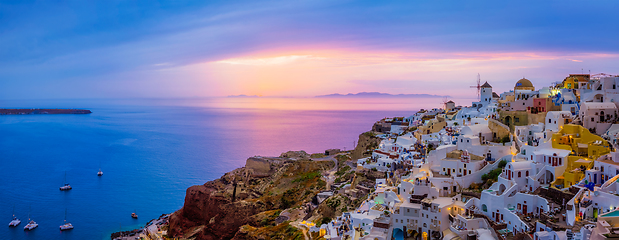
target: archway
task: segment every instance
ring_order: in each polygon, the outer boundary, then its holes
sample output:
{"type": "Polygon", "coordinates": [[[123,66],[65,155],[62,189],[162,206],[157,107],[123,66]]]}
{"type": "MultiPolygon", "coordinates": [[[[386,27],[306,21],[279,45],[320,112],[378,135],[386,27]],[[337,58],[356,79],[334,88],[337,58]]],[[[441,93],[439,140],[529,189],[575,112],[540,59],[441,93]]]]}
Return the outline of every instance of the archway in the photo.
{"type": "Polygon", "coordinates": [[[502,195],[506,189],[506,186],[504,184],[500,184],[499,187],[498,195],[502,195]]]}
{"type": "Polygon", "coordinates": [[[594,102],[603,102],[603,94],[596,94],[594,97],[594,102]]]}
{"type": "Polygon", "coordinates": [[[542,184],[548,184],[555,180],[554,174],[551,171],[547,170],[546,170],[544,174],[545,175],[542,175],[538,181],[542,184]]]}
{"type": "Polygon", "coordinates": [[[393,231],[392,235],[393,239],[398,240],[403,240],[404,238],[404,234],[403,230],[399,228],[395,228],[393,231]]]}
{"type": "Polygon", "coordinates": [[[504,122],[507,126],[511,126],[512,119],[511,116],[506,116],[504,120],[504,122]]]}

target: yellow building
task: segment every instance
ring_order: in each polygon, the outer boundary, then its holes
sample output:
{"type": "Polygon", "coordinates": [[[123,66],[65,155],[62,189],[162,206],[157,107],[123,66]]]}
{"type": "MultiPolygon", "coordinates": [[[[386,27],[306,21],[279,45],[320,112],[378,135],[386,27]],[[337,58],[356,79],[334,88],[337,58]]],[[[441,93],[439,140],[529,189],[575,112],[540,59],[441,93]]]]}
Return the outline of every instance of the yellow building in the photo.
{"type": "Polygon", "coordinates": [[[567,124],[560,129],[560,131],[552,135],[552,148],[568,150],[572,152],[567,158],[566,167],[562,176],[557,177],[552,186],[561,185],[568,187],[578,182],[584,177],[584,173],[580,170],[581,166],[587,169],[593,168],[593,161],[603,155],[610,153],[610,148],[609,143],[599,136],[591,133],[585,128],[579,125],[567,124]]]}
{"type": "Polygon", "coordinates": [[[589,83],[590,75],[588,74],[570,74],[569,76],[564,79],[562,83],[562,87],[566,89],[580,89],[584,87],[586,88],[588,81],[589,83]]]}
{"type": "Polygon", "coordinates": [[[429,120],[425,125],[418,127],[418,131],[415,131],[415,136],[417,139],[421,139],[421,135],[430,134],[438,132],[447,126],[447,123],[444,116],[437,116],[436,119],[429,120]]]}

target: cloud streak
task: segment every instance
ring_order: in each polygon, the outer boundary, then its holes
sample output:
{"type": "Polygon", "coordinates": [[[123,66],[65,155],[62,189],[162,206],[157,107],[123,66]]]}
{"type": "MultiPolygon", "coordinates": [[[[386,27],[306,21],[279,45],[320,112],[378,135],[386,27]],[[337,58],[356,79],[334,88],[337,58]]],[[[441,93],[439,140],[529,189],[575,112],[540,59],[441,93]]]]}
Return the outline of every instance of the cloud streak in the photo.
{"type": "MultiPolygon", "coordinates": [[[[478,71],[491,80],[499,82],[526,75],[541,82],[551,80],[555,81],[576,70],[591,69],[595,72],[617,72],[619,27],[614,16],[619,2],[539,1],[502,2],[496,1],[401,2],[388,4],[374,1],[274,1],[264,2],[184,1],[164,2],[88,1],[59,4],[44,2],[0,4],[0,80],[0,96],[6,98],[27,97],[76,97],[82,89],[102,89],[90,95],[99,97],[146,96],[170,97],[250,94],[293,95],[317,95],[332,92],[355,92],[379,90],[382,84],[360,85],[353,81],[377,81],[381,79],[404,79],[445,83],[450,82],[449,87],[458,88],[462,79],[474,78],[478,71]],[[597,12],[580,18],[581,12],[597,12]],[[47,87],[53,87],[56,91],[43,91],[47,87]]],[[[395,83],[384,82],[381,87],[414,93],[419,90],[413,83],[404,88],[387,87],[395,83]]]]}

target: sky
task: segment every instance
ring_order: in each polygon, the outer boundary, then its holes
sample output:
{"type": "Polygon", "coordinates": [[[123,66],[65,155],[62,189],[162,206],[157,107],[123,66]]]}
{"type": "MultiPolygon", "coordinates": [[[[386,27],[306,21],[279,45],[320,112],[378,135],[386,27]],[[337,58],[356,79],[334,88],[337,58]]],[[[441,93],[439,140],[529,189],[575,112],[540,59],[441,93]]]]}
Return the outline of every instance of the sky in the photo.
{"type": "Polygon", "coordinates": [[[350,93],[375,91],[396,94],[432,94],[456,96],[476,96],[476,91],[469,86],[475,85],[478,74],[498,92],[509,91],[518,79],[527,77],[539,88],[562,80],[571,73],[596,73],[619,74],[619,1],[448,1],[157,1],[94,1],[0,1],[0,99],[111,98],[186,98],[236,95],[283,96],[304,97],[335,93],[350,93]]]}

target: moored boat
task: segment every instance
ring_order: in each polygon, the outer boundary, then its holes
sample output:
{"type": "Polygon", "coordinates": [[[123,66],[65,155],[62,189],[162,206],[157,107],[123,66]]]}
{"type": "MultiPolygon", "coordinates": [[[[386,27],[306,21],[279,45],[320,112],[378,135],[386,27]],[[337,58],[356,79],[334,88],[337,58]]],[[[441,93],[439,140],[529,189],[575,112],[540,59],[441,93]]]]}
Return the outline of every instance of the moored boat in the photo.
{"type": "Polygon", "coordinates": [[[65,173],[64,186],[60,187],[60,191],[67,191],[72,189],[72,188],[69,183],[66,182],[66,171],[65,173]]]}
{"type": "Polygon", "coordinates": [[[21,219],[20,221],[19,219],[15,217],[15,207],[14,205],[13,212],[13,218],[11,222],[9,223],[9,227],[16,227],[21,223],[21,219]]]}
{"type": "Polygon", "coordinates": [[[19,218],[13,217],[13,220],[9,223],[9,227],[17,227],[21,222],[21,220],[17,219],[19,218]]]}
{"type": "Polygon", "coordinates": [[[65,208],[65,215],[64,224],[59,226],[61,231],[69,230],[73,229],[73,225],[69,222],[67,222],[66,218],[67,214],[67,210],[65,208]]]}
{"type": "Polygon", "coordinates": [[[38,227],[38,225],[35,221],[31,220],[24,228],[24,230],[31,230],[38,227]]]}
{"type": "Polygon", "coordinates": [[[61,231],[68,230],[69,230],[73,229],[73,225],[70,223],[66,223],[62,225],[61,224],[60,229],[61,231]]]}

